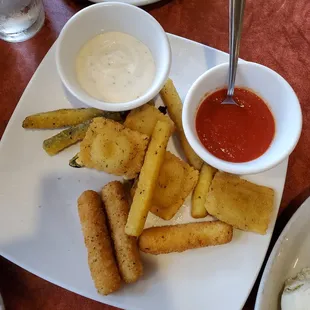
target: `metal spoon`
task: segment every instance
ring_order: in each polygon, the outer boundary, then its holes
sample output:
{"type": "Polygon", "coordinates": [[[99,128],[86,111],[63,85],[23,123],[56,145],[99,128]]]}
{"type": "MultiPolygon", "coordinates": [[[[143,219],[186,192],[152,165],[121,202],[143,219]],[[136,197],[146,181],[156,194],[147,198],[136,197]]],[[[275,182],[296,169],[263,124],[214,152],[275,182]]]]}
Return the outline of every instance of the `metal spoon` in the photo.
{"type": "Polygon", "coordinates": [[[230,0],[229,3],[229,69],[228,88],[227,95],[226,99],[221,104],[233,104],[238,105],[233,99],[234,90],[235,84],[235,80],[238,62],[241,34],[243,19],[244,12],[245,0],[230,0]]]}

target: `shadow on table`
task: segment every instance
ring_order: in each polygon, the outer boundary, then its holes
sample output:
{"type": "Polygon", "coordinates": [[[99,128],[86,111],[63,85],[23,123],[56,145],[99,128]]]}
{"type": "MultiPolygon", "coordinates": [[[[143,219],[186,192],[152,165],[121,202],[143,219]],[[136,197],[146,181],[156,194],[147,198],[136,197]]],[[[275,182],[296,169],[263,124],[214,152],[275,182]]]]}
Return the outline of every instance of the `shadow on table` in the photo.
{"type": "Polygon", "coordinates": [[[161,1],[151,4],[143,6],[142,8],[146,10],[147,11],[153,10],[154,9],[158,9],[170,3],[171,2],[173,2],[173,0],[161,0],[161,1]]]}
{"type": "Polygon", "coordinates": [[[120,309],[92,300],[64,289],[30,273],[0,256],[0,268],[1,272],[0,281],[0,290],[5,306],[5,310],[26,310],[59,309],[100,310],[120,310],[120,309]]]}
{"type": "MultiPolygon", "coordinates": [[[[62,0],[70,7],[72,7],[81,9],[90,5],[94,4],[96,4],[88,0],[62,0]]],[[[142,8],[148,11],[155,9],[157,9],[173,1],[174,0],[162,0],[151,4],[142,6],[142,8]]],[[[119,1],[122,2],[121,0],[119,1]]],[[[104,2],[103,0],[102,2],[104,2]]]]}

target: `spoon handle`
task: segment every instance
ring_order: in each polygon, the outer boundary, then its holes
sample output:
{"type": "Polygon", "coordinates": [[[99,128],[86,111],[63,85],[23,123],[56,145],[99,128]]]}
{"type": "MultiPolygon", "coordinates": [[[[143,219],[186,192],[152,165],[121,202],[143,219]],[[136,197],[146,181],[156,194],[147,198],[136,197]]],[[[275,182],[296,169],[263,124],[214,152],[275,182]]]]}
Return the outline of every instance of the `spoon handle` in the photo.
{"type": "Polygon", "coordinates": [[[233,96],[234,90],[235,80],[238,62],[241,34],[242,26],[244,11],[245,4],[245,0],[230,0],[229,3],[229,54],[230,52],[229,61],[229,70],[228,89],[227,96],[233,96]]]}

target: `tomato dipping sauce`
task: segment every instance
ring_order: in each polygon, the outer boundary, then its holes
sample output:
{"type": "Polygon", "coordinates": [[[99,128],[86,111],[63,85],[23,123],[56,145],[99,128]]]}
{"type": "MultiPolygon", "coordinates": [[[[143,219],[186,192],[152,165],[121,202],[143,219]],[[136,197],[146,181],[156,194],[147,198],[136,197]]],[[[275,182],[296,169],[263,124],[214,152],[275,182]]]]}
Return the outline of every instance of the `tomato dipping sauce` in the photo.
{"type": "Polygon", "coordinates": [[[198,109],[196,117],[196,131],[201,142],[208,151],[216,157],[226,161],[237,163],[251,161],[261,156],[269,147],[275,135],[275,122],[272,114],[267,105],[259,96],[247,89],[239,88],[235,88],[233,99],[241,106],[220,103],[226,98],[227,93],[227,89],[220,89],[210,94],[203,100],[198,109]]]}

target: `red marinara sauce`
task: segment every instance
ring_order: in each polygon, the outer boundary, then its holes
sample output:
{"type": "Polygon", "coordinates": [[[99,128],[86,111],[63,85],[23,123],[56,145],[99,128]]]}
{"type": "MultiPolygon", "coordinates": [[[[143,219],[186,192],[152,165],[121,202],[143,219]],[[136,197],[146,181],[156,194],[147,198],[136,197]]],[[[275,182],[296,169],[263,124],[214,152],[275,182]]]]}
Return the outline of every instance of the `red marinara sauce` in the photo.
{"type": "Polygon", "coordinates": [[[235,88],[233,99],[242,107],[234,105],[222,105],[221,103],[226,97],[227,93],[227,89],[221,89],[212,93],[205,98],[198,109],[196,117],[196,131],[201,142],[210,153],[223,160],[237,163],[250,161],[255,159],[262,155],[269,147],[275,135],[275,122],[272,114],[265,102],[259,96],[247,89],[239,88],[235,88]]]}

